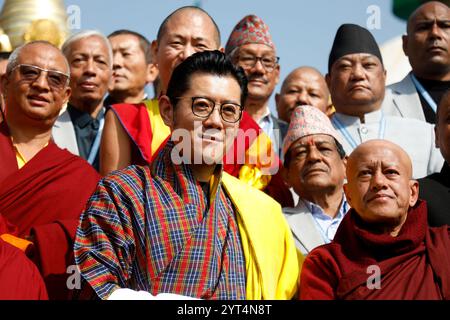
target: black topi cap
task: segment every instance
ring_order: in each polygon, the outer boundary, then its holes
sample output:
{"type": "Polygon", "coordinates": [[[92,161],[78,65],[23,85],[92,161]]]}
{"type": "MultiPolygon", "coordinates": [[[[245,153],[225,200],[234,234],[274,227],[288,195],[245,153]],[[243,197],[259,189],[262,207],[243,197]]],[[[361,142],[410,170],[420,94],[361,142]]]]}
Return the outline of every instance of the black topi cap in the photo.
{"type": "Polygon", "coordinates": [[[380,61],[383,62],[380,50],[372,34],[367,29],[355,24],[342,24],[339,28],[336,34],[329,57],[328,68],[329,72],[335,61],[348,54],[361,53],[366,53],[371,54],[379,58],[380,61]]]}

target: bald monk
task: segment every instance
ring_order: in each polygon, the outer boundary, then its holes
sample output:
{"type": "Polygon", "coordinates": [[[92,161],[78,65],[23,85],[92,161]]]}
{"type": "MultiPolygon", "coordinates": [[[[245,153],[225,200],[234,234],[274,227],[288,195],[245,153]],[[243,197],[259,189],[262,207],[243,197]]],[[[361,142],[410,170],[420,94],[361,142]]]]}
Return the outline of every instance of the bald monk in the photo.
{"type": "Polygon", "coordinates": [[[332,106],[330,102],[330,94],[325,79],[319,71],[312,67],[304,66],[295,69],[287,76],[283,82],[280,92],[275,95],[276,105],[279,118],[290,124],[291,115],[295,108],[299,106],[306,105],[314,106],[329,116],[332,112],[332,106]]]}
{"type": "Polygon", "coordinates": [[[418,182],[412,179],[412,165],[409,156],[399,146],[384,140],[372,140],[358,146],[349,157],[346,170],[348,182],[344,187],[346,197],[352,208],[344,218],[332,243],[319,247],[312,251],[305,261],[302,269],[300,287],[300,299],[378,299],[435,300],[450,299],[450,250],[449,227],[430,228],[427,224],[427,210],[425,202],[418,200],[418,182]]]}

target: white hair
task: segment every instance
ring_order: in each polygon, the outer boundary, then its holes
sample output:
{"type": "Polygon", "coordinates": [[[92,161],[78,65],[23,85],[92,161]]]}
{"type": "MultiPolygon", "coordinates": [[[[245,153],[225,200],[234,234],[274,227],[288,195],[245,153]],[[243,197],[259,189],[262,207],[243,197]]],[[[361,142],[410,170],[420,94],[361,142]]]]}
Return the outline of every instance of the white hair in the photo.
{"type": "Polygon", "coordinates": [[[103,41],[107,48],[110,62],[109,65],[112,70],[113,60],[113,53],[112,48],[110,42],[106,36],[99,31],[95,30],[85,30],[72,35],[65,41],[61,49],[61,50],[66,57],[67,58],[70,54],[73,43],[74,43],[80,40],[95,36],[99,38],[103,41]]]}

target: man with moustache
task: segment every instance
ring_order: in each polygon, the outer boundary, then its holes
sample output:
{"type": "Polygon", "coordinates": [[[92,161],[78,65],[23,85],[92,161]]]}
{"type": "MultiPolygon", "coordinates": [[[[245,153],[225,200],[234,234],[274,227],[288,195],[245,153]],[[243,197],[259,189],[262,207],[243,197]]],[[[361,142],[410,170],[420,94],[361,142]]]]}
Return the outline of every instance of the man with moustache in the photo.
{"type": "Polygon", "coordinates": [[[436,109],[443,95],[450,86],[450,10],[446,3],[435,1],[428,1],[413,12],[407,22],[407,34],[403,36],[403,49],[410,62],[412,70],[403,80],[388,87],[384,109],[386,114],[422,120],[434,124],[436,120],[436,109]]]}
{"type": "Polygon", "coordinates": [[[238,22],[231,33],[225,47],[225,53],[231,57],[233,61],[244,69],[249,80],[249,95],[245,107],[245,109],[264,131],[269,137],[277,154],[281,155],[282,142],[287,131],[287,124],[273,116],[270,111],[269,106],[270,98],[279,80],[280,67],[274,43],[270,34],[269,29],[262,19],[254,15],[248,15],[238,22]]]}
{"type": "Polygon", "coordinates": [[[330,117],[333,111],[330,101],[330,94],[325,79],[317,69],[307,66],[303,66],[295,69],[287,76],[283,82],[280,92],[275,95],[277,110],[279,118],[289,124],[291,120],[291,115],[298,106],[307,105],[315,107],[330,117]]]}
{"type": "Polygon", "coordinates": [[[385,139],[398,144],[408,153],[412,160],[414,169],[414,178],[420,178],[439,171],[442,167],[443,160],[439,151],[434,145],[434,131],[431,125],[420,120],[390,116],[386,116],[382,107],[384,99],[386,73],[379,48],[372,34],[366,29],[354,24],[343,24],[338,28],[329,57],[328,72],[326,79],[336,112],[331,119],[333,125],[342,136],[343,146],[347,153],[351,153],[360,143],[373,139],[385,139]]]}
{"type": "Polygon", "coordinates": [[[305,256],[316,247],[332,241],[339,225],[349,208],[343,190],[343,186],[345,178],[346,155],[340,142],[341,138],[334,128],[326,115],[315,107],[306,105],[297,107],[292,115],[290,126],[283,146],[284,160],[283,176],[299,197],[296,207],[289,207],[283,208],[283,212],[289,224],[295,240],[297,249],[305,256]]]}
{"type": "Polygon", "coordinates": [[[427,208],[424,201],[418,200],[419,190],[418,182],[412,179],[412,165],[408,154],[396,144],[385,140],[373,140],[360,144],[349,157],[347,164],[347,183],[344,187],[346,196],[352,208],[345,216],[332,243],[317,248],[308,255],[302,269],[300,284],[300,299],[377,300],[450,300],[450,230],[448,226],[432,228],[427,225],[427,208]]]}
{"type": "Polygon", "coordinates": [[[102,133],[104,125],[104,112],[103,101],[111,80],[112,68],[112,53],[111,46],[107,38],[98,31],[86,30],[72,36],[62,45],[62,51],[69,63],[71,71],[70,85],[72,92],[66,111],[59,117],[53,129],[53,136],[57,145],[64,148],[88,161],[95,169],[99,171],[99,152],[102,133]]]}
{"type": "Polygon", "coordinates": [[[166,95],[162,95],[159,100],[161,115],[172,133],[172,139],[167,142],[150,165],[129,167],[110,174],[100,182],[81,219],[75,247],[76,260],[83,276],[101,299],[158,299],[160,293],[181,295],[187,297],[206,299],[289,299],[295,294],[298,280],[299,264],[293,240],[278,203],[266,195],[224,172],[221,160],[237,134],[247,91],[247,82],[244,72],[218,51],[204,51],[192,55],[176,67],[168,85],[166,95]]]}

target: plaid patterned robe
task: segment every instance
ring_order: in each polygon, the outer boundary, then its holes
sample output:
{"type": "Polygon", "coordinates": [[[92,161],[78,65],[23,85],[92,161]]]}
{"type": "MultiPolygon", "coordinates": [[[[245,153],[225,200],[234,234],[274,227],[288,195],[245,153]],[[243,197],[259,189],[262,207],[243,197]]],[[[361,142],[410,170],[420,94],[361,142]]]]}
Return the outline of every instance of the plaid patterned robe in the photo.
{"type": "Polygon", "coordinates": [[[101,181],[95,193],[88,202],[87,210],[83,213],[76,237],[75,250],[76,261],[86,279],[101,298],[107,298],[113,290],[119,287],[147,291],[155,295],[159,293],[166,292],[207,299],[245,299],[246,293],[245,262],[234,209],[221,184],[221,172],[216,172],[209,191],[210,197],[209,201],[200,184],[195,180],[189,167],[184,165],[174,165],[169,158],[174,143],[169,141],[154,163],[153,168],[136,166],[114,173],[101,181]]]}

